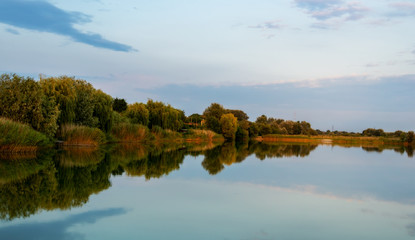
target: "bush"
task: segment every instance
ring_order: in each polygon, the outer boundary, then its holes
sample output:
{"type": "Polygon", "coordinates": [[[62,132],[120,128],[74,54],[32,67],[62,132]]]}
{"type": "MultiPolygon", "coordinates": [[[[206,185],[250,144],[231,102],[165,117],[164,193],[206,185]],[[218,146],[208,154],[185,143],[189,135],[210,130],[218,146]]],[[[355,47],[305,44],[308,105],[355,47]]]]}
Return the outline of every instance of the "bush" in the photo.
{"type": "Polygon", "coordinates": [[[91,145],[96,146],[105,142],[106,138],[104,133],[100,129],[70,124],[62,125],[58,133],[58,138],[64,141],[63,145],[91,145]]]}
{"type": "Polygon", "coordinates": [[[111,134],[113,138],[117,141],[128,142],[139,142],[149,140],[151,136],[150,135],[149,129],[145,126],[139,124],[125,123],[120,123],[115,125],[114,125],[111,131],[111,134]]]}
{"type": "Polygon", "coordinates": [[[0,118],[0,151],[9,151],[14,152],[29,151],[36,150],[37,147],[44,147],[49,146],[52,144],[48,137],[41,133],[36,131],[28,125],[20,123],[4,118],[0,118]]]}
{"type": "Polygon", "coordinates": [[[179,133],[168,129],[164,129],[159,126],[156,126],[156,125],[152,127],[151,131],[154,135],[155,137],[160,139],[160,138],[164,139],[169,140],[180,138],[182,138],[182,135],[179,133]]]}

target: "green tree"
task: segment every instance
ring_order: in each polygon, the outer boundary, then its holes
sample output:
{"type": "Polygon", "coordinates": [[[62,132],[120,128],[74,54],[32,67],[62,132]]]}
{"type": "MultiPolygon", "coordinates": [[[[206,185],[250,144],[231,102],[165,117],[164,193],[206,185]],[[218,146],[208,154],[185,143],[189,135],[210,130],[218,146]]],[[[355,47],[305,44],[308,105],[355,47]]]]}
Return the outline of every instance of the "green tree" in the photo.
{"type": "Polygon", "coordinates": [[[126,110],[127,110],[128,105],[126,101],[124,100],[126,99],[123,99],[115,98],[113,102],[113,110],[120,113],[125,111],[126,110]]]}
{"type": "Polygon", "coordinates": [[[169,105],[165,105],[164,103],[155,101],[149,99],[146,106],[149,111],[149,128],[153,128],[153,126],[158,126],[164,129],[168,129],[177,131],[181,129],[183,125],[185,119],[185,115],[182,110],[176,109],[169,105]]]}
{"type": "Polygon", "coordinates": [[[223,106],[217,103],[212,103],[208,108],[207,107],[203,113],[203,116],[206,122],[206,127],[211,130],[217,133],[221,133],[221,129],[219,121],[222,115],[226,113],[226,111],[223,107],[223,106]]]}
{"type": "Polygon", "coordinates": [[[259,124],[266,124],[268,123],[268,119],[267,116],[263,115],[259,116],[256,120],[256,123],[259,124]]]}
{"type": "Polygon", "coordinates": [[[8,118],[12,120],[28,124],[37,130],[51,137],[55,135],[57,128],[57,124],[56,122],[59,115],[59,111],[54,98],[44,94],[40,85],[31,78],[27,78],[21,77],[15,74],[4,74],[0,76],[0,116],[8,118]]]}
{"type": "Polygon", "coordinates": [[[407,138],[407,142],[409,143],[413,143],[414,141],[414,132],[412,131],[408,131],[407,138]]]}
{"type": "Polygon", "coordinates": [[[93,93],[94,101],[94,108],[93,115],[94,119],[97,119],[97,123],[96,127],[108,133],[111,129],[113,124],[113,115],[112,104],[113,100],[111,96],[105,93],[100,90],[94,90],[94,95],[93,93]]]}
{"type": "Polygon", "coordinates": [[[147,126],[149,123],[149,111],[146,107],[146,105],[142,103],[136,103],[128,105],[125,115],[130,119],[131,123],[140,124],[147,126]]]}
{"type": "Polygon", "coordinates": [[[232,114],[233,113],[223,114],[219,121],[223,136],[227,139],[229,140],[233,140],[235,139],[235,135],[237,131],[238,125],[237,118],[232,114]]]}
{"type": "Polygon", "coordinates": [[[228,113],[232,113],[238,120],[239,121],[246,121],[250,118],[248,116],[244,111],[240,110],[235,110],[229,109],[225,111],[228,113]]]}
{"type": "Polygon", "coordinates": [[[74,123],[76,115],[75,111],[76,105],[76,90],[74,84],[74,79],[66,76],[64,76],[57,78],[52,77],[48,78],[43,78],[41,75],[39,83],[43,91],[47,97],[55,99],[57,105],[58,105],[60,113],[57,121],[58,125],[66,123],[74,123]]]}
{"type": "Polygon", "coordinates": [[[90,127],[97,127],[99,123],[98,119],[94,117],[94,110],[96,101],[95,94],[95,90],[91,84],[83,80],[77,80],[73,79],[73,86],[75,89],[76,98],[75,99],[75,110],[74,108],[75,118],[74,123],[90,127]]]}
{"type": "Polygon", "coordinates": [[[112,97],[100,90],[96,90],[92,85],[84,80],[79,80],[72,77],[63,76],[56,78],[44,78],[41,76],[40,82],[39,82],[45,95],[56,100],[59,107],[60,113],[58,120],[59,125],[70,123],[92,127],[97,127],[104,131],[109,131],[112,126],[112,97]]]}

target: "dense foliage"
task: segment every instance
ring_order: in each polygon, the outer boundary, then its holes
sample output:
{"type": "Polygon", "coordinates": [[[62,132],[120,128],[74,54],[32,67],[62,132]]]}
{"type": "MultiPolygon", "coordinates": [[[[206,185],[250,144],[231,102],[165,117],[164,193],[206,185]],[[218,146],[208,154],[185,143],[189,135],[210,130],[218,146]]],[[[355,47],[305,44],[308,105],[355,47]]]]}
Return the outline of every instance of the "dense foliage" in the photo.
{"type": "Polygon", "coordinates": [[[235,139],[235,135],[237,131],[238,126],[237,122],[237,118],[231,113],[226,114],[222,115],[219,122],[221,127],[221,130],[225,138],[229,140],[233,140],[235,139]]]}
{"type": "MultiPolygon", "coordinates": [[[[28,125],[51,139],[56,138],[62,139],[62,126],[70,126],[73,131],[80,131],[79,136],[87,136],[85,129],[95,129],[101,131],[100,136],[106,135],[106,141],[126,139],[142,139],[150,131],[158,137],[174,137],[178,135],[171,132],[187,131],[189,129],[209,130],[224,135],[227,140],[246,140],[253,137],[264,136],[271,134],[294,135],[328,135],[378,137],[393,137],[409,144],[415,144],[413,132],[397,131],[389,134],[381,129],[368,128],[361,133],[330,131],[323,132],[312,128],[310,123],[303,121],[294,121],[274,118],[263,115],[257,118],[255,122],[250,122],[248,116],[244,111],[236,109],[227,109],[218,103],[213,103],[204,110],[203,116],[195,113],[186,118],[184,111],[162,102],[149,99],[146,103],[136,103],[128,104],[123,98],[113,98],[84,80],[66,76],[56,77],[48,77],[40,76],[40,80],[36,81],[29,77],[22,77],[15,74],[2,74],[0,78],[0,117],[5,118],[28,125]]],[[[96,141],[85,137],[85,141],[96,141]]]]}
{"type": "Polygon", "coordinates": [[[59,115],[59,110],[54,97],[49,96],[44,92],[39,83],[28,77],[28,78],[21,77],[15,74],[10,75],[4,74],[0,76],[0,116],[19,122],[28,124],[36,130],[42,132],[52,138],[55,134],[58,126],[56,121],[59,115]]]}

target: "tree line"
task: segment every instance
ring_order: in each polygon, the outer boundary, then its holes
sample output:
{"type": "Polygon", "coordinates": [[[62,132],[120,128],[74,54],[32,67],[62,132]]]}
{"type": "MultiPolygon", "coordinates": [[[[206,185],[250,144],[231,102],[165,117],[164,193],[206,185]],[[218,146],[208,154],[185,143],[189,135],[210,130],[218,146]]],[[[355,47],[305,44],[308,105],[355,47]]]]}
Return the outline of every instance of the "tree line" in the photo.
{"type": "Polygon", "coordinates": [[[114,126],[125,124],[139,125],[155,131],[170,130],[176,132],[191,128],[207,129],[223,135],[227,140],[240,140],[272,134],[295,135],[324,135],[398,137],[403,141],[414,143],[414,132],[397,131],[393,133],[386,133],[381,129],[367,129],[360,133],[353,133],[333,131],[323,132],[312,128],[310,123],[303,121],[294,121],[274,118],[262,115],[252,122],[244,111],[236,109],[227,109],[218,103],[213,103],[204,110],[202,115],[196,113],[186,116],[184,111],[162,102],[149,99],[146,103],[136,103],[129,104],[122,98],[114,98],[100,90],[95,88],[86,81],[67,76],[55,77],[48,77],[40,76],[39,82],[29,77],[23,77],[16,74],[2,74],[0,78],[0,117],[27,124],[50,138],[55,138],[62,126],[69,124],[97,128],[106,133],[110,133],[114,126]]]}

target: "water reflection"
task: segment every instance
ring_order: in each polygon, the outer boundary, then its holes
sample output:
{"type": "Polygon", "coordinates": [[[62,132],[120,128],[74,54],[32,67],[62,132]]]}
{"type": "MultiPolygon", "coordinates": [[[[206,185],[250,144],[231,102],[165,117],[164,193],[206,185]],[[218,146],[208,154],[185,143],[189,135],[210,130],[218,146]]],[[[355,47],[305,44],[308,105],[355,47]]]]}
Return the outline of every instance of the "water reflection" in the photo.
{"type": "MultiPolygon", "coordinates": [[[[187,155],[204,157],[200,165],[211,175],[216,175],[232,164],[243,162],[248,157],[252,155],[261,160],[268,158],[299,157],[306,157],[319,146],[305,143],[301,144],[265,143],[252,142],[243,144],[228,143],[218,146],[211,144],[198,145],[194,144],[161,146],[125,145],[108,146],[104,149],[96,148],[68,148],[57,151],[51,151],[37,155],[30,155],[13,156],[14,159],[3,155],[0,160],[0,218],[10,220],[35,214],[41,210],[68,209],[81,206],[87,202],[92,194],[96,194],[111,187],[110,177],[125,174],[129,176],[140,176],[148,180],[165,176],[179,169],[187,155]]],[[[408,156],[413,157],[413,149],[408,147],[362,146],[350,146],[345,147],[361,147],[363,150],[381,152],[387,149],[393,150],[399,153],[407,152],[408,156]]]]}
{"type": "Polygon", "coordinates": [[[73,240],[77,239],[80,240],[84,239],[84,236],[80,234],[71,232],[67,230],[77,224],[93,224],[100,219],[124,214],[128,211],[122,208],[110,208],[112,209],[96,210],[74,215],[68,217],[64,219],[50,222],[41,222],[22,224],[5,227],[0,228],[0,235],[3,239],[24,240],[31,239],[54,240],[60,239],[65,240],[73,240]]]}
{"type": "Polygon", "coordinates": [[[385,150],[392,150],[398,153],[402,154],[406,153],[408,157],[413,157],[414,151],[413,147],[409,145],[410,146],[362,146],[362,149],[368,152],[376,152],[381,153],[385,150]]]}

